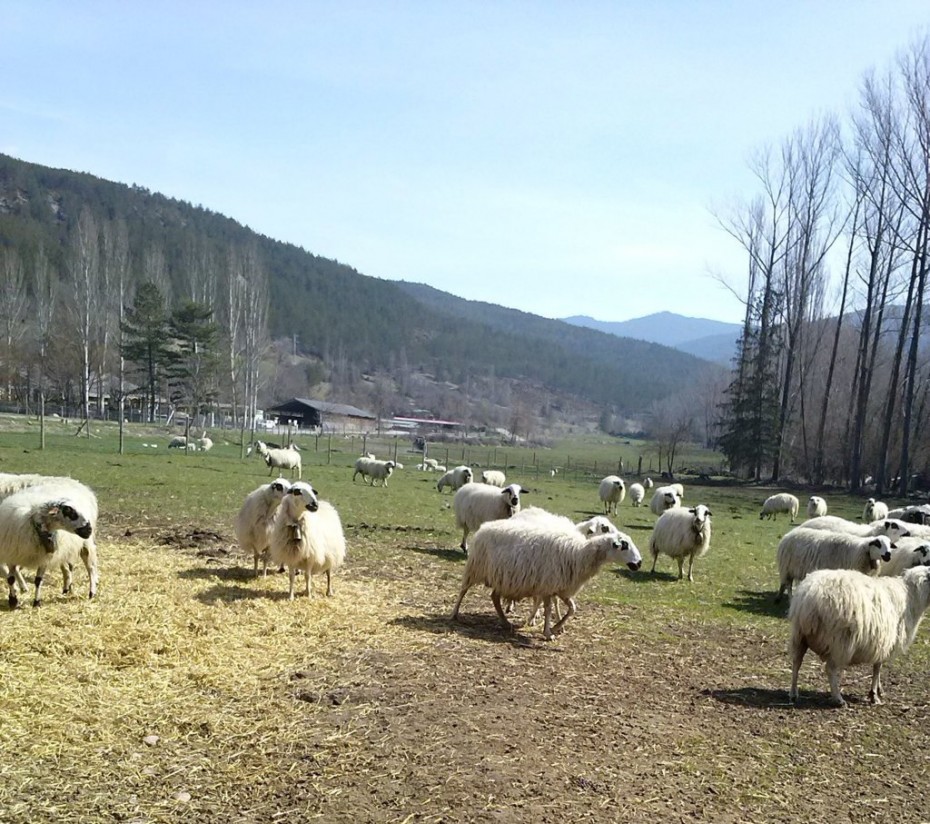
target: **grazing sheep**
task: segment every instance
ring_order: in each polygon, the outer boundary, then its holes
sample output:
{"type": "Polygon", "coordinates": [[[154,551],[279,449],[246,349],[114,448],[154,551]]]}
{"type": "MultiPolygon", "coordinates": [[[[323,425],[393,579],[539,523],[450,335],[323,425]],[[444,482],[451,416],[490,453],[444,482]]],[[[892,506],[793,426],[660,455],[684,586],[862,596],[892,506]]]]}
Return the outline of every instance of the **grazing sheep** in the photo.
{"type": "Polygon", "coordinates": [[[286,448],[269,448],[263,441],[256,441],[256,449],[269,468],[269,476],[276,470],[287,469],[291,470],[292,478],[295,472],[298,479],[302,476],[301,458],[299,450],[293,445],[286,448]]]}
{"type": "Polygon", "coordinates": [[[653,480],[649,477],[646,477],[643,482],[644,488],[648,490],[653,488],[654,484],[653,480]]]}
{"type": "Polygon", "coordinates": [[[434,471],[438,469],[439,463],[437,459],[427,457],[423,459],[423,465],[427,471],[434,471]]]}
{"type": "Polygon", "coordinates": [[[483,483],[501,488],[505,487],[506,481],[505,473],[498,470],[487,470],[482,473],[481,478],[483,483]]]}
{"type": "Polygon", "coordinates": [[[277,508],[282,498],[291,486],[290,482],[282,477],[270,483],[262,485],[247,495],[236,519],[235,530],[240,548],[244,553],[252,552],[254,564],[253,570],[256,577],[258,574],[258,566],[260,557],[262,561],[262,576],[266,575],[271,533],[277,508]]]}
{"type": "Polygon", "coordinates": [[[780,579],[780,586],[775,601],[780,600],[786,591],[790,595],[793,583],[799,582],[812,572],[821,569],[852,569],[864,574],[877,575],[882,561],[890,561],[890,553],[894,545],[886,535],[863,537],[847,534],[797,527],[784,536],[778,546],[777,557],[780,579]]]}
{"type": "Polygon", "coordinates": [[[605,515],[616,514],[618,505],[624,500],[626,493],[626,489],[624,481],[618,476],[614,475],[605,476],[600,482],[599,487],[599,497],[605,508],[605,515]]]}
{"type": "Polygon", "coordinates": [[[336,509],[326,501],[320,501],[309,483],[299,481],[294,483],[284,496],[276,514],[270,541],[270,555],[274,562],[287,566],[289,574],[289,599],[294,600],[295,581],[297,570],[303,570],[305,577],[305,596],[311,597],[311,579],[313,574],[325,572],[327,580],[326,596],[333,596],[332,573],[344,562],[346,551],[344,532],[336,509]]]}
{"type": "Polygon", "coordinates": [[[629,491],[631,503],[633,507],[639,507],[641,506],[645,496],[645,490],[642,484],[634,483],[630,485],[629,491]]]}
{"type": "Polygon", "coordinates": [[[481,483],[468,483],[456,491],[453,500],[453,508],[457,527],[464,531],[460,546],[467,556],[467,538],[470,531],[476,531],[484,522],[509,518],[520,511],[520,494],[527,492],[519,484],[512,484],[502,489],[481,483]]]}
{"type": "Polygon", "coordinates": [[[354,464],[354,470],[352,478],[353,483],[357,475],[361,475],[364,480],[368,476],[370,485],[375,486],[375,480],[380,480],[382,486],[387,486],[387,481],[395,467],[395,462],[391,460],[385,461],[367,457],[359,457],[354,464]]]}
{"type": "Polygon", "coordinates": [[[169,449],[176,448],[181,449],[185,449],[188,447],[187,438],[184,436],[175,436],[169,441],[168,446],[169,449]]]}
{"type": "Polygon", "coordinates": [[[466,563],[459,595],[451,614],[453,620],[457,619],[463,598],[472,586],[481,582],[492,590],[491,597],[502,624],[508,629],[514,629],[504,613],[501,599],[520,600],[527,598],[539,599],[545,602],[545,621],[543,637],[549,641],[575,612],[574,597],[583,585],[608,561],[622,561],[635,571],[641,565],[641,556],[631,539],[621,533],[602,534],[587,540],[575,529],[552,528],[545,523],[517,520],[490,521],[481,526],[475,535],[472,552],[466,563]],[[567,605],[567,613],[551,626],[551,604],[556,597],[567,605]]]}
{"type": "Polygon", "coordinates": [[[878,535],[886,535],[893,541],[913,534],[915,527],[896,519],[886,519],[867,524],[862,524],[844,519],[838,516],[827,515],[804,521],[798,528],[821,530],[831,532],[837,532],[864,537],[872,537],[878,535]]]}
{"type": "Polygon", "coordinates": [[[869,498],[864,507],[862,517],[863,521],[869,523],[877,520],[881,520],[889,517],[889,509],[886,503],[878,501],[873,498],[869,498]]]}
{"type": "Polygon", "coordinates": [[[776,514],[781,512],[788,513],[790,518],[790,522],[794,523],[799,510],[799,502],[796,496],[789,493],[779,493],[768,497],[764,502],[760,514],[760,519],[770,518],[774,520],[776,514]]]}
{"type": "Polygon", "coordinates": [[[814,518],[826,516],[828,509],[826,501],[822,497],[816,496],[810,496],[807,507],[807,518],[814,518]]]}
{"type": "Polygon", "coordinates": [[[881,564],[879,571],[879,576],[900,576],[908,569],[918,566],[930,566],[930,543],[926,538],[906,537],[895,541],[891,550],[891,556],[889,560],[881,564]]]}
{"type": "Polygon", "coordinates": [[[664,511],[680,506],[680,497],[677,491],[668,486],[664,486],[655,488],[650,504],[650,509],[656,516],[660,516],[664,511]]]}
{"type": "Polygon", "coordinates": [[[474,475],[472,469],[465,465],[459,465],[448,471],[438,480],[437,485],[438,492],[442,492],[445,486],[449,486],[454,491],[456,491],[466,484],[473,482],[474,475]]]}
{"type": "Polygon", "coordinates": [[[679,570],[679,580],[683,579],[683,566],[685,558],[689,559],[688,581],[693,581],[693,563],[695,558],[703,556],[709,550],[711,537],[711,512],[704,504],[691,508],[674,507],[663,512],[656,522],[650,541],[650,550],[653,557],[652,573],[654,573],[659,553],[668,555],[677,561],[679,570]]]}
{"type": "Polygon", "coordinates": [[[880,704],[883,693],[880,678],[882,665],[894,654],[905,651],[911,644],[930,601],[930,568],[919,567],[906,571],[901,578],[871,578],[849,570],[824,570],[811,573],[799,587],[792,600],[788,616],[791,627],[789,647],[792,673],[789,701],[796,702],[798,698],[798,674],[808,648],[825,662],[831,692],[831,702],[838,707],[846,706],[840,690],[844,669],[854,665],[871,664],[873,669],[869,695],[871,704],[880,704]]]}
{"type": "MultiPolygon", "coordinates": [[[[86,499],[82,494],[69,494],[69,490],[54,483],[27,487],[0,501],[0,563],[7,567],[10,608],[18,606],[17,584],[25,583],[17,572],[20,567],[36,569],[34,606],[41,605],[41,586],[48,566],[60,566],[66,571],[79,555],[86,567],[90,581],[89,598],[95,596],[97,585],[96,552],[92,540],[93,526],[86,499]]],[[[70,587],[70,576],[66,574],[66,592],[70,587]]]]}

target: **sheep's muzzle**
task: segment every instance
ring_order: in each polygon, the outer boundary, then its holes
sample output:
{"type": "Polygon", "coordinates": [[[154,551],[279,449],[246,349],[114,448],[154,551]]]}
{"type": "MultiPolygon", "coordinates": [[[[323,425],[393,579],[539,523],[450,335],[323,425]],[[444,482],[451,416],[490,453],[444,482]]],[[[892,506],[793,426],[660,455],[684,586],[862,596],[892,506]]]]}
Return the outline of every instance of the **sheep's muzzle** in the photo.
{"type": "Polygon", "coordinates": [[[75,530],[76,534],[83,539],[87,539],[91,537],[92,531],[92,524],[87,524],[81,527],[80,527],[75,530]]]}
{"type": "Polygon", "coordinates": [[[641,566],[641,562],[637,561],[638,562],[628,562],[627,565],[630,570],[635,571],[639,570],[641,566]]]}

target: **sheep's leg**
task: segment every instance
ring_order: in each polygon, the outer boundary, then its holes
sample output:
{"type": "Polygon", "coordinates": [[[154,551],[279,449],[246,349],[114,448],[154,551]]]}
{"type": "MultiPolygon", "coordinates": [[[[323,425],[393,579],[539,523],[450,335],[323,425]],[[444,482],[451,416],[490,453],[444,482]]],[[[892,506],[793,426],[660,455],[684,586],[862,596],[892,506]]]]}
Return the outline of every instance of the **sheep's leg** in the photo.
{"type": "Polygon", "coordinates": [[[827,672],[830,684],[831,694],[831,704],[837,707],[845,707],[846,703],[841,694],[841,680],[843,673],[843,669],[831,664],[827,664],[827,672]]]}
{"type": "Polygon", "coordinates": [[[295,596],[295,588],[296,568],[292,566],[288,566],[289,584],[289,600],[293,601],[295,596]]]}
{"type": "Polygon", "coordinates": [[[312,577],[311,572],[309,567],[304,569],[305,583],[305,594],[307,598],[312,597],[312,577]]]}
{"type": "Polygon", "coordinates": [[[334,593],[332,586],[332,575],[331,570],[326,570],[327,588],[326,593],[327,597],[332,597],[334,593]]]}
{"type": "Polygon", "coordinates": [[[465,595],[470,587],[468,584],[463,584],[456,602],[450,616],[451,621],[457,619],[461,604],[465,595]]]}
{"type": "Polygon", "coordinates": [[[18,597],[16,589],[17,579],[15,569],[17,568],[14,565],[10,570],[7,576],[7,581],[9,588],[8,602],[11,609],[15,609],[18,605],[18,597]]]}
{"type": "Polygon", "coordinates": [[[658,556],[658,552],[653,552],[653,564],[651,570],[651,574],[655,574],[656,565],[658,556]]]}
{"type": "Polygon", "coordinates": [[[503,610],[501,603],[500,594],[495,590],[491,592],[492,601],[503,625],[509,630],[513,630],[513,626],[507,618],[503,610]]]}
{"type": "Polygon", "coordinates": [[[63,583],[62,594],[67,595],[71,593],[73,582],[73,573],[74,567],[72,563],[61,564],[61,570],[63,577],[63,583]]]}
{"type": "Polygon", "coordinates": [[[553,636],[551,627],[552,597],[547,596],[543,599],[544,619],[543,637],[547,640],[551,640],[553,636]]]}
{"type": "Polygon", "coordinates": [[[88,598],[92,599],[95,597],[99,581],[95,544],[86,541],[82,546],[80,554],[89,578],[89,593],[88,598]]]}
{"type": "Polygon", "coordinates": [[[460,547],[467,557],[467,545],[466,541],[469,530],[467,524],[463,529],[463,537],[461,542],[460,547]]]}
{"type": "Polygon", "coordinates": [[[678,558],[677,561],[679,571],[678,580],[682,580],[683,576],[683,558],[678,558]]]}
{"type": "Polygon", "coordinates": [[[778,592],[775,597],[775,601],[779,602],[785,594],[787,592],[790,596],[791,587],[791,583],[792,583],[790,578],[785,578],[781,580],[780,585],[778,592]]]}
{"type": "Polygon", "coordinates": [[[552,634],[557,634],[561,631],[564,624],[571,616],[575,614],[575,604],[573,599],[569,599],[565,601],[567,609],[566,614],[560,619],[557,622],[552,628],[552,634]]]}
{"type": "Polygon", "coordinates": [[[46,566],[41,566],[36,570],[35,581],[35,592],[33,604],[33,607],[37,607],[41,606],[41,588],[43,583],[46,570],[46,566]]]}
{"type": "Polygon", "coordinates": [[[808,648],[807,643],[802,639],[792,639],[792,648],[793,652],[792,661],[792,680],[789,692],[789,703],[795,703],[798,698],[798,681],[799,671],[808,648]]]}
{"type": "Polygon", "coordinates": [[[692,554],[689,558],[689,566],[688,577],[689,581],[693,582],[694,578],[693,577],[693,569],[694,557],[692,554]]]}
{"type": "Polygon", "coordinates": [[[11,569],[11,571],[15,577],[17,588],[18,586],[19,591],[25,593],[28,588],[28,584],[24,576],[20,567],[14,565],[11,569]]]}
{"type": "Polygon", "coordinates": [[[874,705],[878,705],[882,704],[881,698],[882,694],[882,690],[880,680],[880,674],[882,666],[881,662],[874,664],[871,686],[869,694],[869,700],[874,705]]]}

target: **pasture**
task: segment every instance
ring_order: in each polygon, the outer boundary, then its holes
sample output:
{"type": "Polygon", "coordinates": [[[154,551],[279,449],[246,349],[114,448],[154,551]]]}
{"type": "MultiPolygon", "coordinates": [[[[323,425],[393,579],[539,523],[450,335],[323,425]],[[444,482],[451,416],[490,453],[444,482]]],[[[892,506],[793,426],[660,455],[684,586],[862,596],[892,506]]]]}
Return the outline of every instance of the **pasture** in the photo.
{"type": "MultiPolygon", "coordinates": [[[[758,509],[770,489],[687,484],[684,503],[710,505],[714,531],[711,552],[695,563],[695,582],[677,581],[673,561],[661,557],[654,577],[647,548],[653,515],[624,501],[614,522],[631,535],[645,557],[638,574],[608,566],[580,593],[578,614],[554,642],[544,642],[539,626],[508,633],[500,627],[486,590],[476,586],[464,600],[460,624],[448,621],[464,562],[451,512],[451,495],[436,492],[436,474],[415,472],[410,455],[384,489],[351,482],[353,454],[304,452],[304,477],[340,511],[348,543],[348,562],[334,578],[335,597],[326,599],[317,580],[314,597],[288,603],[286,575],[253,580],[250,560],[239,555],[231,523],[245,495],[269,477],[256,456],[241,461],[239,444],[223,443],[200,455],[144,448],[135,434],[119,456],[107,431],[89,440],[51,431],[48,450],[38,452],[36,432],[0,434],[0,471],[73,475],[95,488],[101,504],[99,597],[88,603],[83,569],[76,574],[75,594],[61,596],[59,573],[50,574],[43,607],[0,608],[0,822],[361,822],[752,821],[930,821],[926,787],[930,749],[929,646],[925,627],[908,655],[885,668],[886,705],[867,705],[868,669],[849,670],[843,685],[850,709],[828,708],[826,680],[814,655],[803,665],[800,706],[788,707],[785,607],[776,606],[775,548],[788,523],[758,520],[758,509]]],[[[595,481],[510,470],[507,476],[531,489],[523,501],[579,519],[601,511],[595,481]]],[[[862,499],[824,493],[833,513],[858,518],[862,499]]]]}

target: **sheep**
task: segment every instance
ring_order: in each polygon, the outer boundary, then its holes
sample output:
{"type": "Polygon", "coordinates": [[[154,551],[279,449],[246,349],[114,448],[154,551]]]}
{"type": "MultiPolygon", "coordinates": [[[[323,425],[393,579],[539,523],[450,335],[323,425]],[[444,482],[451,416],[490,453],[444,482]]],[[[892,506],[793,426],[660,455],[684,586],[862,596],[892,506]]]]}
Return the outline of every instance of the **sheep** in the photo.
{"type": "Polygon", "coordinates": [[[884,502],[880,502],[873,498],[869,498],[864,507],[862,516],[862,520],[870,523],[877,520],[885,519],[889,517],[889,508],[884,502]]]}
{"type": "Polygon", "coordinates": [[[653,480],[649,477],[646,477],[643,482],[644,488],[648,490],[653,488],[654,484],[653,480]]]}
{"type": "Polygon", "coordinates": [[[630,485],[629,491],[631,503],[633,507],[639,507],[641,506],[645,496],[645,490],[642,484],[638,483],[634,483],[630,485]]]}
{"type": "Polygon", "coordinates": [[[495,486],[501,488],[505,487],[506,481],[505,473],[503,471],[495,470],[487,470],[481,473],[481,478],[483,483],[495,486]]]}
{"type": "Polygon", "coordinates": [[[311,597],[311,578],[314,573],[326,572],[327,583],[326,596],[333,596],[332,574],[345,561],[346,549],[344,533],[338,513],[330,503],[320,500],[309,483],[298,481],[292,485],[283,498],[276,514],[270,538],[270,555],[275,562],[288,567],[289,576],[289,600],[294,600],[296,572],[302,570],[305,576],[305,596],[311,597]]]}
{"type": "Polygon", "coordinates": [[[262,485],[247,495],[235,521],[235,530],[240,548],[245,553],[251,552],[253,556],[253,572],[257,578],[259,559],[262,558],[262,576],[267,575],[267,565],[271,531],[278,506],[292,484],[282,477],[270,483],[262,485]]]}
{"type": "Polygon", "coordinates": [[[683,500],[684,492],[683,485],[679,483],[674,483],[672,484],[666,485],[678,495],[679,501],[683,500]]]}
{"type": "Polygon", "coordinates": [[[895,546],[886,535],[868,537],[797,527],[785,535],[779,543],[777,554],[780,582],[775,601],[779,601],[786,592],[790,595],[793,583],[802,581],[809,573],[819,569],[852,569],[864,574],[877,575],[882,561],[890,561],[891,549],[895,546]]]}
{"type": "Polygon", "coordinates": [[[822,497],[816,496],[810,496],[807,507],[807,514],[808,518],[814,518],[826,516],[828,509],[826,501],[822,497]]]}
{"type": "Polygon", "coordinates": [[[888,517],[892,518],[896,518],[906,522],[921,525],[930,525],[930,505],[925,504],[916,506],[908,506],[895,509],[889,511],[888,517]]]}
{"type": "Polygon", "coordinates": [[[460,547],[467,556],[467,538],[470,531],[474,531],[487,521],[509,518],[520,511],[520,494],[527,491],[518,484],[512,484],[502,489],[481,483],[467,483],[456,491],[453,500],[453,508],[457,527],[464,531],[460,547]]]}
{"type": "Polygon", "coordinates": [[[269,448],[263,441],[256,441],[256,449],[269,468],[269,477],[277,469],[289,469],[293,478],[295,471],[297,479],[301,478],[302,472],[301,458],[299,450],[293,445],[285,448],[269,448]]]}
{"type": "MultiPolygon", "coordinates": [[[[36,568],[34,606],[41,606],[41,586],[48,566],[61,566],[63,570],[79,555],[85,564],[90,580],[89,598],[94,598],[98,584],[95,546],[92,541],[93,526],[90,515],[97,515],[88,506],[88,500],[79,489],[70,491],[64,486],[51,483],[26,487],[0,501],[0,564],[6,566],[10,608],[18,606],[17,584],[25,583],[17,572],[20,567],[36,568]]],[[[66,592],[70,590],[70,575],[66,573],[66,592]]]]}
{"type": "Polygon", "coordinates": [[[465,465],[459,465],[450,470],[446,471],[437,483],[438,492],[442,492],[445,486],[449,486],[454,491],[456,491],[466,484],[473,482],[474,475],[472,469],[465,465]]]}
{"type": "Polygon", "coordinates": [[[693,567],[694,559],[703,556],[709,550],[711,537],[711,511],[704,504],[688,509],[677,507],[666,510],[657,520],[650,539],[650,550],[653,557],[652,573],[654,573],[659,553],[665,554],[677,560],[679,571],[679,580],[683,579],[683,566],[685,558],[689,559],[688,581],[693,581],[693,567]]]}
{"type": "Polygon", "coordinates": [[[439,464],[437,459],[425,457],[423,460],[423,466],[429,471],[434,471],[438,468],[439,464]]]}
{"type": "Polygon", "coordinates": [[[760,520],[767,518],[775,519],[775,515],[781,512],[788,513],[790,518],[790,523],[794,522],[799,510],[799,502],[796,496],[789,493],[779,493],[768,497],[764,502],[760,514],[760,520]]]}
{"type": "Polygon", "coordinates": [[[395,467],[395,462],[391,460],[385,461],[367,457],[359,457],[354,464],[354,470],[352,478],[353,483],[357,475],[361,475],[364,480],[367,476],[370,480],[370,483],[373,487],[375,480],[380,480],[382,486],[387,486],[387,481],[395,467]]]}
{"type": "Polygon", "coordinates": [[[605,476],[600,482],[599,487],[599,497],[605,508],[605,515],[616,514],[618,505],[624,500],[626,493],[626,489],[624,481],[618,476],[614,475],[605,476]]]}
{"type": "Polygon", "coordinates": [[[169,449],[175,448],[182,449],[186,449],[188,445],[187,442],[187,438],[184,436],[176,436],[171,439],[167,445],[169,449]]]}
{"type": "Polygon", "coordinates": [[[207,434],[205,430],[197,442],[197,447],[199,451],[205,452],[210,450],[214,445],[213,441],[207,434]]]}
{"type": "Polygon", "coordinates": [[[791,628],[789,646],[792,674],[789,701],[795,704],[798,698],[798,674],[808,648],[825,662],[831,692],[831,703],[838,707],[846,706],[840,687],[844,670],[851,665],[872,664],[872,677],[868,697],[871,704],[881,704],[883,693],[880,678],[882,665],[894,654],[905,651],[911,644],[930,601],[930,568],[918,567],[907,571],[899,578],[871,578],[850,570],[825,570],[812,573],[797,589],[788,614],[791,628]]]}
{"type": "Polygon", "coordinates": [[[877,535],[886,535],[893,541],[914,534],[915,527],[896,519],[886,519],[867,524],[861,524],[835,516],[826,515],[806,520],[798,528],[821,530],[831,532],[839,532],[860,537],[873,537],[877,535]]]}
{"type": "Polygon", "coordinates": [[[456,621],[465,593],[478,582],[491,588],[491,598],[502,624],[510,631],[513,627],[504,612],[500,599],[520,600],[524,598],[542,599],[545,604],[544,639],[551,640],[575,612],[574,595],[607,561],[624,561],[631,570],[640,569],[641,557],[632,540],[621,533],[602,534],[587,540],[575,529],[553,529],[544,523],[518,519],[490,521],[482,525],[475,535],[472,552],[467,559],[459,594],[450,617],[456,621]],[[551,626],[551,604],[555,597],[567,605],[567,613],[551,626]]]}
{"type": "Polygon", "coordinates": [[[918,566],[930,566],[930,543],[926,538],[908,537],[895,541],[888,561],[881,564],[879,571],[879,576],[900,576],[908,569],[918,566]]]}
{"type": "Polygon", "coordinates": [[[660,516],[666,510],[680,506],[680,498],[677,491],[667,486],[655,488],[650,504],[650,509],[656,516],[660,516]]]}

